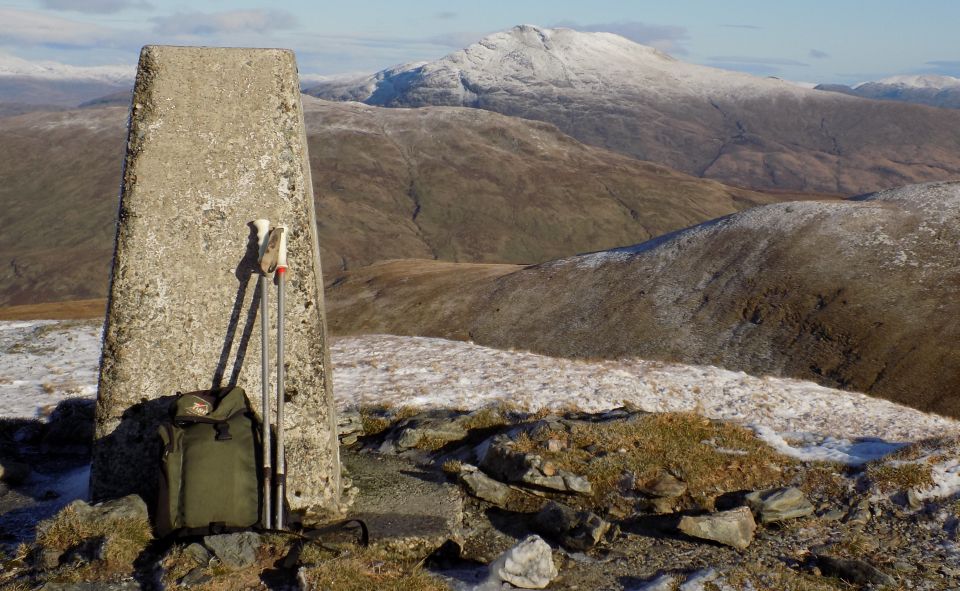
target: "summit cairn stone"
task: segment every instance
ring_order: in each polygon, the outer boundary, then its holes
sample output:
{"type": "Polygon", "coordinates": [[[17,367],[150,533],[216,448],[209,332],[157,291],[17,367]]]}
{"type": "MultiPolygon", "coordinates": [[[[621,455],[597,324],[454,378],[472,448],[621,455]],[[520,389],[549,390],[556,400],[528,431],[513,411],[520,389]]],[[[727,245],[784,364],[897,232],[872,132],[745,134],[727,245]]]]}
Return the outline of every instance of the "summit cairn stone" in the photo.
{"type": "MultiPolygon", "coordinates": [[[[260,351],[258,249],[252,221],[261,218],[288,225],[288,273],[285,324],[285,429],[287,466],[287,499],[291,509],[323,513],[340,509],[341,486],[336,420],[332,396],[318,241],[297,70],[293,53],[288,50],[146,46],[141,53],[130,119],[107,321],[99,380],[91,486],[94,500],[136,493],[149,500],[155,496],[159,460],[157,430],[175,392],[239,385],[248,392],[254,412],[260,415],[260,351]]],[[[271,363],[276,361],[276,290],[271,284],[271,363]]],[[[271,368],[271,388],[275,392],[276,367],[271,368]]]]}

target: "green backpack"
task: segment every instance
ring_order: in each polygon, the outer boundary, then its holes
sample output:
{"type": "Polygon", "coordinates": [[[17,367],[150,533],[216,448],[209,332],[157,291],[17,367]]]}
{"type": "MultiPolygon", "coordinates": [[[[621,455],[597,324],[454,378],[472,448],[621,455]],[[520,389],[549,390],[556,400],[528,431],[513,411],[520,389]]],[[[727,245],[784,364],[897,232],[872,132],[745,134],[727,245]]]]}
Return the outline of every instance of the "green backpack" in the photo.
{"type": "Polygon", "coordinates": [[[172,420],[161,425],[159,431],[163,446],[160,482],[156,515],[157,532],[161,537],[175,532],[180,535],[208,534],[252,527],[260,521],[260,441],[259,424],[251,410],[243,389],[234,387],[178,394],[171,410],[172,420]]]}

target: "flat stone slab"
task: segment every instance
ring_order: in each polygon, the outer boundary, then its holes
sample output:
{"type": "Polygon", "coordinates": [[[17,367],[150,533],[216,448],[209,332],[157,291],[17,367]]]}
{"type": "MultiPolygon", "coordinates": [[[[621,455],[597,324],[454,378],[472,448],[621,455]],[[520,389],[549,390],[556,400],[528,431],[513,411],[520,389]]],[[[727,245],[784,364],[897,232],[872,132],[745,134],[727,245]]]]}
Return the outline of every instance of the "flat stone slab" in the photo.
{"type": "Polygon", "coordinates": [[[426,556],[449,539],[458,538],[463,519],[463,497],[459,487],[444,481],[442,475],[422,471],[409,462],[394,456],[358,453],[344,449],[343,460],[353,482],[359,491],[349,517],[362,520],[368,525],[371,545],[379,546],[406,556],[420,558],[426,556]]]}
{"type": "MultiPolygon", "coordinates": [[[[293,53],[287,50],[146,46],[141,55],[131,115],[108,314],[99,385],[91,486],[94,500],[136,493],[148,498],[155,497],[157,466],[156,430],[174,392],[237,384],[245,389],[259,415],[261,393],[257,243],[251,221],[261,218],[288,225],[289,264],[285,326],[286,354],[285,413],[288,501],[293,509],[333,510],[340,502],[340,474],[325,325],[319,251],[297,71],[293,53]]],[[[271,285],[271,380],[275,379],[276,290],[271,285]]]]}

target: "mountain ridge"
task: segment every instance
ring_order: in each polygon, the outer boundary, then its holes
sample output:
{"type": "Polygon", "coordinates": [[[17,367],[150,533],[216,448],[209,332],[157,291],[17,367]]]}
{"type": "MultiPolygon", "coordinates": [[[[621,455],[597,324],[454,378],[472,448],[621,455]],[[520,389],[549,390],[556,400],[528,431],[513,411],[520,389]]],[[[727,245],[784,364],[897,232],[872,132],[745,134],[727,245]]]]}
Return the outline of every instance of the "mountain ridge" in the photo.
{"type": "Polygon", "coordinates": [[[686,63],[613,34],[522,26],[494,34],[436,61],[390,68],[351,83],[342,81],[305,88],[307,94],[333,100],[354,100],[387,107],[466,106],[553,123],[566,133],[587,144],[600,146],[692,174],[740,186],[848,194],[858,194],[912,183],[960,178],[960,113],[898,103],[880,103],[803,88],[792,83],[686,63]]]}

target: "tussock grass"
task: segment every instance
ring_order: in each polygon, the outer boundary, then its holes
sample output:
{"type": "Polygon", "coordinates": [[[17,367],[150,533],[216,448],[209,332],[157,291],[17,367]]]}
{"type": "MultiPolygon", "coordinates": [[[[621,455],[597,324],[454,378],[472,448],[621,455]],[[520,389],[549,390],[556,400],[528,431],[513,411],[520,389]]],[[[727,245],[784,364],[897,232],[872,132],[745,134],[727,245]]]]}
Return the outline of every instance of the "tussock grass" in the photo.
{"type": "Polygon", "coordinates": [[[99,539],[103,540],[103,560],[96,560],[80,568],[66,570],[58,575],[57,579],[69,581],[102,580],[109,577],[128,574],[133,571],[133,563],[153,538],[151,527],[147,519],[133,518],[94,520],[80,516],[73,505],[69,505],[55,516],[49,526],[37,534],[36,544],[39,548],[65,552],[80,545],[86,541],[99,539]]]}
{"type": "Polygon", "coordinates": [[[846,475],[849,470],[847,465],[837,462],[816,462],[808,464],[803,473],[802,480],[799,484],[799,488],[806,494],[820,493],[830,498],[842,498],[849,490],[849,483],[846,475]]]}
{"type": "Polygon", "coordinates": [[[339,591],[368,591],[374,589],[381,591],[449,591],[450,587],[434,578],[421,568],[420,564],[412,561],[399,561],[382,551],[375,549],[359,549],[354,551],[347,552],[333,558],[326,558],[304,569],[302,576],[310,589],[335,589],[339,591]]]}
{"type": "Polygon", "coordinates": [[[752,431],[732,424],[709,420],[693,413],[659,413],[639,416],[629,421],[576,424],[569,434],[548,431],[534,435],[522,434],[517,438],[516,449],[536,453],[563,469],[587,476],[594,488],[594,497],[598,502],[615,489],[624,471],[633,471],[640,483],[656,477],[665,469],[675,474],[688,484],[688,492],[694,499],[711,497],[727,491],[772,487],[783,483],[785,470],[797,464],[794,460],[781,455],[757,438],[752,431]],[[544,443],[551,438],[569,440],[570,448],[555,452],[546,451],[544,443]]]}
{"type": "Polygon", "coordinates": [[[385,431],[395,423],[418,414],[420,411],[414,407],[408,406],[402,406],[396,407],[389,404],[380,404],[372,406],[361,405],[358,410],[363,428],[363,432],[364,436],[376,435],[385,431]]]}
{"type": "Polygon", "coordinates": [[[211,577],[209,581],[189,587],[197,591],[234,591],[238,589],[255,589],[262,588],[261,574],[266,570],[272,568],[289,552],[293,538],[278,534],[266,534],[261,537],[261,546],[257,549],[256,560],[252,565],[242,569],[231,569],[214,560],[211,564],[202,564],[185,552],[187,545],[177,545],[171,548],[162,561],[163,572],[162,583],[166,589],[178,588],[178,581],[195,568],[199,567],[203,569],[203,573],[211,577]]]}

